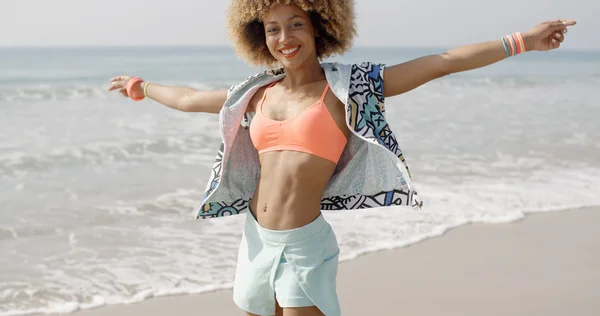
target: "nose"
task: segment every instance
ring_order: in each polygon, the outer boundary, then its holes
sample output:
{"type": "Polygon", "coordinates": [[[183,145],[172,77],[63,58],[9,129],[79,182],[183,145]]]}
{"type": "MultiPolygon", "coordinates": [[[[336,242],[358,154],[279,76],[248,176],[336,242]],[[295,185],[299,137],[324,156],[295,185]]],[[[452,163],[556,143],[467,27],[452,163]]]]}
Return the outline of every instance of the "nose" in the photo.
{"type": "Polygon", "coordinates": [[[291,35],[289,30],[287,29],[283,29],[280,34],[280,36],[279,41],[284,45],[290,42],[292,35],[291,35]]]}

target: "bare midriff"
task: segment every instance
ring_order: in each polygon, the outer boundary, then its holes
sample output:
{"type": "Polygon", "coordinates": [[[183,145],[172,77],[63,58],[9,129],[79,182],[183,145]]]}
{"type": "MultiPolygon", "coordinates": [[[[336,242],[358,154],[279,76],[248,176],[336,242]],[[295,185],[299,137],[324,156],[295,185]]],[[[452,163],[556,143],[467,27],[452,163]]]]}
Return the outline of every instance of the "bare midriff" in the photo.
{"type": "MultiPolygon", "coordinates": [[[[280,150],[266,150],[259,154],[260,174],[250,205],[251,212],[263,228],[273,230],[288,230],[305,226],[317,218],[321,213],[321,201],[325,190],[336,167],[337,157],[327,157],[317,148],[315,154],[307,152],[305,148],[293,149],[289,146],[280,150]]],[[[325,141],[339,142],[340,138],[330,135],[339,129],[343,135],[343,142],[350,136],[350,132],[346,125],[344,107],[333,93],[323,94],[327,90],[325,79],[319,82],[315,82],[305,89],[305,93],[295,94],[284,91],[269,90],[269,96],[273,102],[267,103],[266,108],[261,106],[261,113],[268,121],[277,120],[284,124],[294,118],[298,120],[306,119],[306,109],[320,100],[326,109],[319,114],[329,116],[334,120],[328,121],[311,118],[311,123],[326,124],[334,124],[335,129],[323,130],[325,141]]],[[[267,86],[258,91],[250,102],[249,111],[254,111],[264,98],[267,86]]]]}
{"type": "Polygon", "coordinates": [[[321,214],[320,205],[324,191],[337,165],[331,161],[302,152],[288,151],[274,151],[261,154],[259,158],[261,166],[260,177],[250,207],[253,214],[262,227],[273,230],[287,230],[301,227],[311,222],[321,214]]]}

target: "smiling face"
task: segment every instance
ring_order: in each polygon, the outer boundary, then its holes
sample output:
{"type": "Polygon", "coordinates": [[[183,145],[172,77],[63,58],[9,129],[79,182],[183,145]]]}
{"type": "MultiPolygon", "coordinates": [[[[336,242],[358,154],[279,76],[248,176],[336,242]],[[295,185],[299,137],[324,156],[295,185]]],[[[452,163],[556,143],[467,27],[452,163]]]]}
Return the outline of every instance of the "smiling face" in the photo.
{"type": "Polygon", "coordinates": [[[315,42],[315,31],[310,18],[307,13],[300,8],[294,5],[277,5],[270,9],[264,17],[263,22],[266,38],[266,43],[269,50],[273,57],[279,61],[285,68],[292,69],[300,67],[308,62],[318,60],[315,42]]]}

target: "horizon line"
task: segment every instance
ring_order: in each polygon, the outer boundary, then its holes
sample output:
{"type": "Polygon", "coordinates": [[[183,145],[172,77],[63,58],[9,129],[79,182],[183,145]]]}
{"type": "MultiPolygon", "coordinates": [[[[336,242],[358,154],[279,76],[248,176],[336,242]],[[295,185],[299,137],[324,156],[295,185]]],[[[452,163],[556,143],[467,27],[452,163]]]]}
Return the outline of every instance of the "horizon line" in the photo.
{"type": "MultiPolygon", "coordinates": [[[[66,45],[62,44],[56,45],[4,45],[0,44],[0,49],[30,49],[71,48],[79,49],[92,48],[170,48],[228,48],[233,50],[233,46],[230,44],[137,44],[129,45],[107,44],[98,44],[66,45]]],[[[454,47],[449,47],[429,45],[406,45],[402,46],[396,45],[361,45],[357,44],[350,48],[350,51],[355,48],[384,48],[407,49],[437,49],[446,50],[454,47]]],[[[563,48],[559,51],[582,52],[600,52],[600,48],[568,48],[563,48]]]]}

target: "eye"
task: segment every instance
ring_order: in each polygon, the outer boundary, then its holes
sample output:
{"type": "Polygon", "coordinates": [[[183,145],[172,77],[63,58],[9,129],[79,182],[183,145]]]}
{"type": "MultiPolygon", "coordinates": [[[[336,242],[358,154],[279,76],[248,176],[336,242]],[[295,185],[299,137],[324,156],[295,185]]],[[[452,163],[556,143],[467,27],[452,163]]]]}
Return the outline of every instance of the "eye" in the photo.
{"type": "Polygon", "coordinates": [[[267,29],[267,33],[272,33],[277,31],[277,28],[274,27],[272,28],[267,29]]]}
{"type": "Polygon", "coordinates": [[[303,25],[299,22],[296,22],[291,25],[293,27],[291,28],[296,28],[301,26],[303,25]]]}

